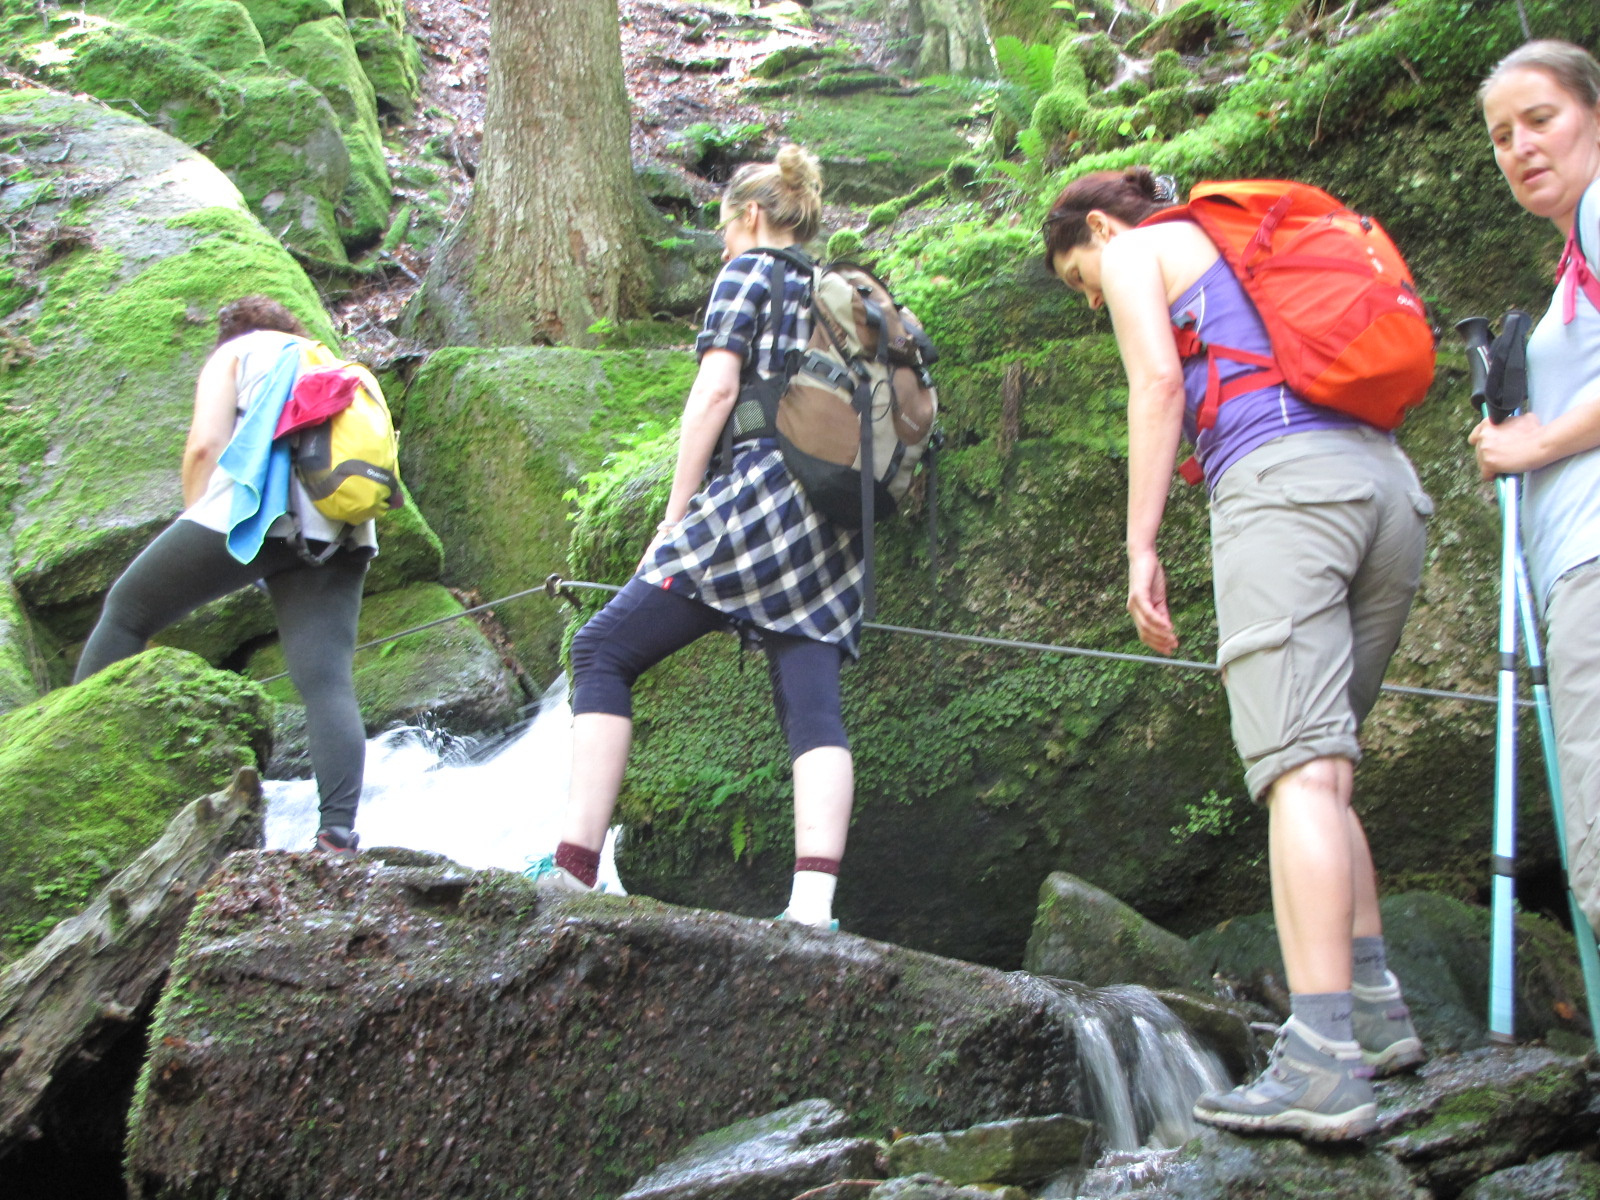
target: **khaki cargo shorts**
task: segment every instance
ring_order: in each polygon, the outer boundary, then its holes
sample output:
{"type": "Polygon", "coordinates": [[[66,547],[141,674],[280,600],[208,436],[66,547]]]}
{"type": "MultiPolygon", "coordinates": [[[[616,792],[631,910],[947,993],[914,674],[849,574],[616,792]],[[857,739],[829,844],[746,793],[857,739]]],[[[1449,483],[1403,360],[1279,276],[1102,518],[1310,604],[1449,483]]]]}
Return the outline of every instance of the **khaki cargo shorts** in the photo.
{"type": "Polygon", "coordinates": [[[1583,564],[1564,574],[1551,589],[1548,611],[1548,663],[1552,713],[1554,717],[1562,795],[1569,885],[1591,925],[1600,930],[1600,561],[1583,564]]]}
{"type": "Polygon", "coordinates": [[[1210,499],[1214,588],[1219,630],[1218,660],[1229,702],[1232,732],[1252,797],[1262,801],[1278,776],[1319,757],[1360,758],[1357,730],[1376,699],[1418,585],[1424,556],[1426,519],[1434,509],[1411,464],[1387,434],[1365,428],[1292,434],[1254,449],[1226,471],[1210,499]]]}

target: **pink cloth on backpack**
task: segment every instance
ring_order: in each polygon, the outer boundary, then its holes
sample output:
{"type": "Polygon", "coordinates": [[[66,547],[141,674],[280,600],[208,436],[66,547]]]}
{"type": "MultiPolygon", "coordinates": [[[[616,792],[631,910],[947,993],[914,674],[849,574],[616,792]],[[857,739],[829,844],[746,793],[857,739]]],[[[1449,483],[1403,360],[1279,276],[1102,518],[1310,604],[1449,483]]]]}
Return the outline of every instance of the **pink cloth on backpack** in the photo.
{"type": "Polygon", "coordinates": [[[282,410],[274,436],[279,437],[325,421],[352,403],[355,390],[362,382],[358,373],[347,365],[303,372],[296,381],[291,395],[282,410]]]}
{"type": "Polygon", "coordinates": [[[1577,242],[1577,222],[1575,219],[1556,271],[1556,283],[1561,288],[1563,324],[1570,324],[1576,316],[1576,294],[1579,288],[1596,308],[1600,310],[1600,283],[1591,272],[1577,242]]]}

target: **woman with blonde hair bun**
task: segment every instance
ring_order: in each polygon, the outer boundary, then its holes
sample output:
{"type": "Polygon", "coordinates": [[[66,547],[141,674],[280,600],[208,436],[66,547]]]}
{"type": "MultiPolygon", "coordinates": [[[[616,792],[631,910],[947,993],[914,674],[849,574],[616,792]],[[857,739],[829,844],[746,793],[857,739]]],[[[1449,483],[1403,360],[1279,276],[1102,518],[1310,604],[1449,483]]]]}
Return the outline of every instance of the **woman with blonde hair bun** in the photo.
{"type": "Polygon", "coordinates": [[[856,655],[862,616],[863,569],[860,532],[837,527],[817,512],[786,468],[774,436],[761,431],[740,434],[740,389],[782,376],[785,357],[804,348],[812,330],[808,279],[763,248],[793,252],[819,232],[822,175],[814,154],[786,144],[772,163],[743,165],[735,174],[722,199],[724,266],[717,278],[696,348],[701,362],[682,415],[676,467],[664,514],[633,578],[576,636],[572,645],[574,754],[568,807],[558,848],[527,871],[543,892],[595,891],[601,847],[621,784],[632,737],[631,686],[645,670],[709,632],[734,629],[765,649],[776,712],[789,744],[794,782],[796,857],[790,901],[780,918],[833,929],[832,902],[853,802],[853,763],[841,715],[839,679],[843,658],[856,655]],[[731,421],[731,461],[712,461],[724,429],[731,421]]]}

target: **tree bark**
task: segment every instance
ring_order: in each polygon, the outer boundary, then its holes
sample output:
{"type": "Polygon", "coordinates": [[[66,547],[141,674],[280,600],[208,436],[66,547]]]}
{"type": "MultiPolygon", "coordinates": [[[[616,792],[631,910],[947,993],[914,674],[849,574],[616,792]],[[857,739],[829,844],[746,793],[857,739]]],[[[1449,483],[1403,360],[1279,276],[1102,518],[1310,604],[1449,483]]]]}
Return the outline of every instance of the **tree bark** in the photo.
{"type": "Polygon", "coordinates": [[[638,228],[639,198],[630,158],[631,113],[623,73],[616,0],[496,0],[491,13],[491,37],[482,163],[467,216],[435,263],[408,326],[428,342],[593,344],[592,324],[631,313],[644,293],[644,256],[638,228]]]}
{"type": "Polygon", "coordinates": [[[227,790],[193,801],[173,818],[162,837],[112,880],[82,914],[60,922],[44,940],[0,975],[0,1160],[24,1141],[45,1137],[81,1144],[59,1146],[62,1152],[118,1148],[123,1112],[138,1069],[138,1057],[121,1052],[123,1042],[139,1042],[200,887],[228,852],[261,846],[260,787],[255,770],[241,767],[227,790]]]}

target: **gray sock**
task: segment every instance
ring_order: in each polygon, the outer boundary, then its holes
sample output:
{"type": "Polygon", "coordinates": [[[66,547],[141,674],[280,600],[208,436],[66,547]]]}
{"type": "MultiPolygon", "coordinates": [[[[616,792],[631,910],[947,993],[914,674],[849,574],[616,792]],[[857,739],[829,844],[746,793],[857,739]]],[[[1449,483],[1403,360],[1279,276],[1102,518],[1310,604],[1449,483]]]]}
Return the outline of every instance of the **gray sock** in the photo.
{"type": "Polygon", "coordinates": [[[1365,987],[1381,987],[1387,983],[1387,970],[1385,946],[1383,936],[1370,937],[1357,937],[1352,940],[1353,956],[1353,982],[1365,987]]]}
{"type": "Polygon", "coordinates": [[[1352,997],[1349,991],[1329,993],[1307,993],[1291,994],[1291,1008],[1294,1018],[1324,1039],[1349,1042],[1354,1039],[1352,1024],[1352,997]]]}

